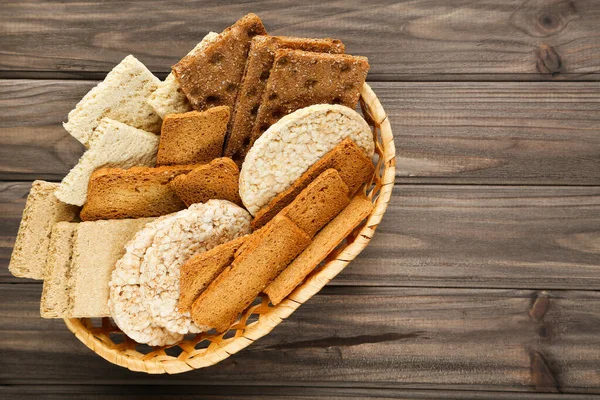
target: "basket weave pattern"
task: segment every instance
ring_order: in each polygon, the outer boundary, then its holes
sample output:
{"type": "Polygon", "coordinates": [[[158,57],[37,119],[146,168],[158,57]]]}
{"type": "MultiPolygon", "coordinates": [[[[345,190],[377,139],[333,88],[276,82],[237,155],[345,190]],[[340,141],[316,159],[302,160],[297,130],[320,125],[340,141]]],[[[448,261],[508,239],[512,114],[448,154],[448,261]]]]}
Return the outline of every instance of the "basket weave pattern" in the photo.
{"type": "Polygon", "coordinates": [[[380,222],[389,202],[395,178],[395,149],[390,123],[379,101],[369,85],[365,83],[361,90],[360,103],[364,118],[372,128],[375,140],[375,152],[377,156],[375,173],[370,185],[366,185],[366,194],[375,204],[374,210],[367,220],[346,238],[344,242],[283,301],[277,307],[270,304],[266,296],[261,297],[243,313],[240,319],[225,334],[201,333],[172,346],[168,355],[165,347],[150,348],[139,344],[125,336],[109,318],[95,319],[65,319],[66,325],[85,345],[110,362],[127,368],[131,370],[149,373],[179,373],[213,365],[238,352],[269,332],[321,289],[340,272],[367,246],[380,222]]]}

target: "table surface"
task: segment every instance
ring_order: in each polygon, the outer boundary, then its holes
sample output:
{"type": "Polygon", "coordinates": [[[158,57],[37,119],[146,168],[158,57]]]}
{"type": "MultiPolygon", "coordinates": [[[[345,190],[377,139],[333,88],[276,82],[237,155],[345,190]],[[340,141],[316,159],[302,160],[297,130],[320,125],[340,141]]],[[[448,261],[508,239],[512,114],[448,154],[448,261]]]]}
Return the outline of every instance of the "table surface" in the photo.
{"type": "Polygon", "coordinates": [[[600,0],[468,0],[240,2],[128,1],[3,1],[0,7],[0,397],[77,398],[141,397],[225,398],[230,397],[346,398],[577,399],[600,393],[600,0]],[[272,35],[342,38],[349,53],[368,56],[371,66],[368,79],[390,117],[397,150],[397,181],[388,210],[370,246],[329,285],[271,333],[243,351],[210,368],[173,376],[150,376],[132,372],[106,362],[80,343],[60,321],[39,318],[40,282],[12,278],[7,267],[27,194],[33,179],[59,181],[76,162],[84,149],[60,127],[78,100],[127,54],[132,53],[163,79],[171,66],[210,30],[220,31],[247,12],[257,12],[272,35]]]}

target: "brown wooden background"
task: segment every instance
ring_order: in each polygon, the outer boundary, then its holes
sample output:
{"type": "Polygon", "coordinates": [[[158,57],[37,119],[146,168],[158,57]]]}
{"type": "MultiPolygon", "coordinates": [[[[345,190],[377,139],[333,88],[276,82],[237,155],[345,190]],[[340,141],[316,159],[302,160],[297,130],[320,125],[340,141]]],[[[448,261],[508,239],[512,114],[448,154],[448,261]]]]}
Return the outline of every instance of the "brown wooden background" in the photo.
{"type": "Polygon", "coordinates": [[[236,397],[340,398],[583,399],[600,392],[600,0],[575,0],[247,1],[236,4],[220,1],[4,1],[0,3],[0,388],[0,398],[38,398],[185,397],[219,398],[236,397]],[[176,376],[146,376],[107,363],[77,341],[61,322],[39,318],[40,283],[10,277],[7,266],[25,201],[32,179],[60,180],[82,154],[82,148],[60,125],[79,99],[127,54],[132,53],[160,77],[210,30],[220,31],[250,10],[260,15],[271,34],[341,38],[350,53],[368,56],[372,67],[368,80],[380,98],[392,122],[398,154],[397,185],[387,213],[370,246],[339,277],[270,334],[242,352],[213,367],[176,376]]]}

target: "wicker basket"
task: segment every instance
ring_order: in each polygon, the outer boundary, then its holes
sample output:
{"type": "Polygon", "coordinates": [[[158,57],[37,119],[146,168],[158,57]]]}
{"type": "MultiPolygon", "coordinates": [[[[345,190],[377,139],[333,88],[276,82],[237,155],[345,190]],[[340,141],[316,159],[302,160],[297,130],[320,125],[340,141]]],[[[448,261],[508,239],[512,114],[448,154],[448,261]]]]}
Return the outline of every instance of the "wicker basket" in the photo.
{"type": "Polygon", "coordinates": [[[160,373],[175,374],[213,365],[236,353],[267,334],[305,302],[318,292],[341,271],[367,246],[387,207],[393,187],[395,176],[395,149],[391,127],[384,110],[371,88],[365,83],[362,88],[360,102],[364,117],[372,127],[376,144],[375,148],[377,167],[371,185],[367,185],[367,195],[375,204],[374,210],[365,223],[354,231],[315,271],[283,301],[277,307],[270,304],[266,296],[260,298],[242,314],[241,319],[232,326],[227,332],[220,334],[201,333],[170,347],[168,355],[165,347],[153,348],[139,344],[124,335],[112,322],[109,318],[95,319],[65,319],[66,324],[79,340],[99,355],[112,363],[125,367],[131,370],[155,374],[160,373]]]}

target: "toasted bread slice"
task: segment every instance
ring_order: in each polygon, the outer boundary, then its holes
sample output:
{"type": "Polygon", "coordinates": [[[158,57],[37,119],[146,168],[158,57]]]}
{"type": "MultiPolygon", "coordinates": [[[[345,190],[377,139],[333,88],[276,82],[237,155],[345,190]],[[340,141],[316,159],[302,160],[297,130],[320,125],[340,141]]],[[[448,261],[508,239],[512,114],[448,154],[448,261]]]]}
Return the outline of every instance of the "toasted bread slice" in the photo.
{"type": "Polygon", "coordinates": [[[296,110],[315,104],[339,104],[355,109],[360,95],[360,90],[365,81],[369,67],[367,58],[342,54],[333,54],[310,52],[299,50],[279,49],[276,53],[273,67],[256,117],[251,136],[250,146],[272,125],[284,116],[289,114],[296,110]]]}
{"type": "Polygon", "coordinates": [[[130,54],[118,64],[106,77],[103,81],[87,93],[83,98],[68,115],[68,121],[64,125],[65,129],[74,137],[87,147],[95,129],[103,118],[109,118],[139,129],[157,134],[160,133],[161,119],[146,101],[159,86],[160,80],[156,77],[139,61],[130,54]]]}
{"type": "Polygon", "coordinates": [[[328,169],[321,174],[302,191],[287,207],[282,210],[281,214],[289,218],[297,225],[301,228],[311,237],[312,237],[335,216],[348,205],[349,201],[348,192],[348,188],[341,178],[338,172],[334,169],[328,169]]]}
{"type": "Polygon", "coordinates": [[[259,17],[254,14],[248,14],[221,33],[217,39],[207,47],[204,51],[194,55],[185,57],[173,66],[172,70],[182,90],[187,97],[193,109],[203,111],[211,107],[224,105],[233,109],[246,63],[251,38],[257,35],[265,35],[266,31],[259,17]]]}
{"type": "Polygon", "coordinates": [[[90,221],[104,219],[140,218],[165,215],[186,208],[185,204],[178,198],[175,192],[168,184],[176,176],[187,173],[194,169],[197,165],[183,165],[181,166],[165,166],[153,168],[145,167],[134,167],[129,169],[111,168],[101,168],[93,173],[88,188],[88,199],[81,212],[80,216],[83,221],[90,221]]]}
{"type": "MultiPolygon", "coordinates": [[[[176,79],[173,73],[170,73],[164,81],[159,84],[157,89],[152,93],[147,101],[149,105],[153,108],[160,117],[164,119],[166,115],[171,114],[183,113],[192,111],[192,107],[186,97],[182,92],[176,79]]],[[[193,56],[202,52],[220,36],[214,32],[209,32],[200,43],[195,46],[193,50],[189,52],[187,56],[193,56]]]]}
{"type": "Polygon", "coordinates": [[[296,198],[301,191],[305,188],[323,172],[329,168],[333,168],[337,170],[340,176],[348,188],[349,196],[353,196],[364,183],[371,179],[374,173],[374,166],[372,162],[355,143],[351,139],[346,138],[312,166],[286,190],[280,193],[276,196],[264,207],[258,211],[252,223],[252,228],[255,230],[263,226],[296,198]]]}
{"type": "Polygon", "coordinates": [[[220,199],[227,200],[241,206],[242,204],[239,194],[239,170],[236,164],[230,158],[218,158],[207,164],[199,166],[187,174],[177,176],[169,183],[177,195],[188,207],[192,204],[197,203],[203,203],[211,199],[220,199]]]}
{"type": "Polygon", "coordinates": [[[236,252],[249,236],[246,235],[215,247],[205,252],[198,253],[188,260],[181,268],[180,275],[180,294],[178,306],[180,312],[184,312],[189,311],[193,303],[198,297],[221,272],[232,263],[236,252]]]}
{"type": "Polygon", "coordinates": [[[317,266],[373,211],[373,204],[362,193],[355,196],[347,207],[316,235],[310,245],[279,275],[269,285],[264,291],[274,305],[278,304],[296,288],[316,266],[317,266]]]}
{"type": "Polygon", "coordinates": [[[232,118],[232,126],[225,150],[224,155],[232,158],[240,167],[246,154],[251,136],[252,130],[273,63],[276,51],[280,48],[295,49],[317,52],[337,53],[344,53],[344,46],[341,41],[334,39],[315,39],[291,37],[259,35],[252,39],[244,75],[232,118]]]}
{"type": "Polygon", "coordinates": [[[72,221],[76,219],[80,208],[66,204],[58,200],[54,194],[59,184],[37,180],[33,183],[25,205],[19,229],[8,268],[11,273],[17,277],[44,280],[46,262],[50,241],[52,229],[55,223],[63,221],[72,221]]]}
{"type": "Polygon", "coordinates": [[[301,252],[310,244],[310,239],[306,233],[289,219],[283,216],[277,216],[256,235],[261,239],[253,241],[251,246],[244,246],[244,251],[236,257],[232,264],[224,270],[194,302],[192,306],[192,317],[197,324],[211,327],[220,332],[227,330],[232,324],[240,313],[249,306],[260,292],[301,252]]]}
{"type": "Polygon", "coordinates": [[[211,108],[203,112],[193,111],[181,114],[170,114],[166,116],[163,122],[157,157],[157,165],[169,165],[202,164],[207,163],[216,158],[221,156],[227,127],[230,117],[230,108],[225,106],[211,108]]]}

